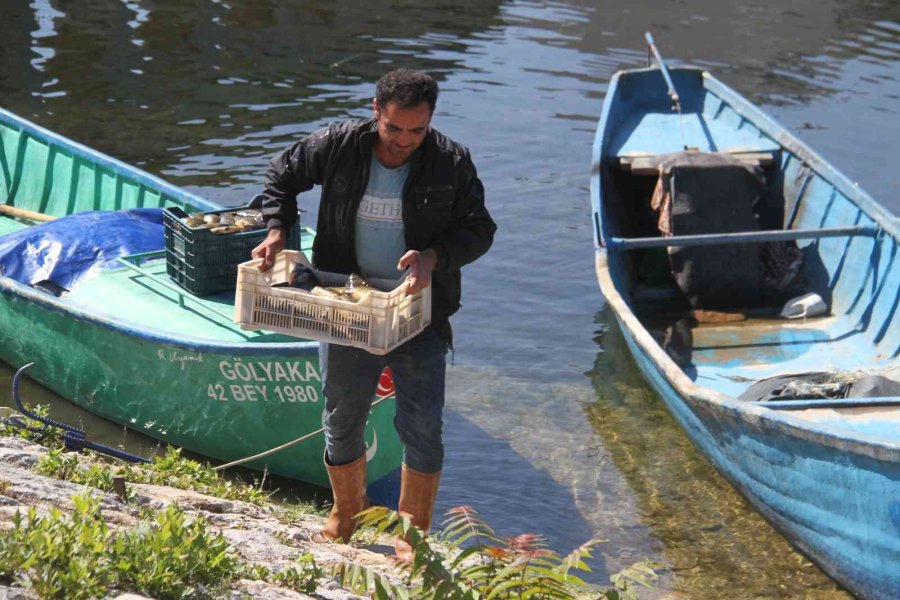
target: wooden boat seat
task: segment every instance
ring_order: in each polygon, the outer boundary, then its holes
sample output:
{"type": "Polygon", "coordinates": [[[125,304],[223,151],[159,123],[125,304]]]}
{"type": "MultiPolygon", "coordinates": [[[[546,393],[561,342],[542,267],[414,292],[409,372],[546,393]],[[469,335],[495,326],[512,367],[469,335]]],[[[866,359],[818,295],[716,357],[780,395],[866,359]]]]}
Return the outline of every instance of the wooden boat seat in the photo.
{"type": "MultiPolygon", "coordinates": [[[[669,155],[651,155],[635,155],[619,156],[619,167],[636,175],[658,175],[660,161],[669,155]]],[[[776,160],[776,151],[736,150],[723,152],[742,161],[749,166],[763,166],[771,164],[776,160]]]]}

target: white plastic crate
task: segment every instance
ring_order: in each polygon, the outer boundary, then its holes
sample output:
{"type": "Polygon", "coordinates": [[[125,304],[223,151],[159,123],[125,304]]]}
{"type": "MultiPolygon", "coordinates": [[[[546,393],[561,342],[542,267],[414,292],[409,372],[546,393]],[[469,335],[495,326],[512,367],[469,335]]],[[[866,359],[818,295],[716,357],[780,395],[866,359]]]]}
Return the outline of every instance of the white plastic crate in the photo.
{"type": "MultiPolygon", "coordinates": [[[[297,337],[362,348],[374,354],[385,354],[419,333],[431,322],[431,286],[411,295],[406,295],[406,281],[397,286],[397,281],[367,280],[370,286],[381,289],[392,287],[391,291],[372,291],[358,302],[354,302],[316,296],[294,288],[271,286],[289,282],[294,264],[312,267],[301,251],[285,250],[276,255],[274,266],[266,272],[259,271],[260,258],[239,264],[236,289],[234,321],[244,330],[264,330],[278,332],[297,337]]],[[[325,286],[344,286],[349,276],[315,270],[316,275],[325,286]]]]}

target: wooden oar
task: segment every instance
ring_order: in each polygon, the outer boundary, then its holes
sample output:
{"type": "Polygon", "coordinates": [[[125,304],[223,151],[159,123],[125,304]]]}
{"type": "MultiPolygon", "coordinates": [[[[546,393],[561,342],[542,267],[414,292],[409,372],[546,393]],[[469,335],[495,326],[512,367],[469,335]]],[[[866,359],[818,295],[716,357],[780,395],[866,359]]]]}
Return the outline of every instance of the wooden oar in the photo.
{"type": "Polygon", "coordinates": [[[4,215],[17,218],[25,219],[38,222],[43,222],[55,220],[57,217],[38,212],[7,205],[0,205],[0,215],[4,215]]]}
{"type": "Polygon", "coordinates": [[[680,98],[678,94],[665,62],[655,44],[652,36],[650,32],[645,32],[645,38],[649,49],[655,57],[664,79],[668,86],[668,93],[672,100],[675,109],[681,114],[681,107],[680,98]]]}
{"type": "Polygon", "coordinates": [[[684,121],[680,99],[668,69],[661,55],[654,42],[654,40],[650,32],[646,32],[645,37],[649,50],[655,57],[663,77],[668,87],[668,93],[673,102],[673,109],[678,112],[681,131],[681,139],[683,148],[687,150],[688,148],[685,142],[684,127],[684,121]]]}

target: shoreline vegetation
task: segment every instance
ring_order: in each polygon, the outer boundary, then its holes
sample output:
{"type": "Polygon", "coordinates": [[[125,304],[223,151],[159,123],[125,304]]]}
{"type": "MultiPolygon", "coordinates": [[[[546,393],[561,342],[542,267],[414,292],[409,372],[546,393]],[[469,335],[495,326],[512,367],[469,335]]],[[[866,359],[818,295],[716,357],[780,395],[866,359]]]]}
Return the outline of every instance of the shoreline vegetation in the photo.
{"type": "MultiPolygon", "coordinates": [[[[66,451],[61,436],[18,414],[15,419],[31,430],[0,423],[0,600],[59,598],[74,600],[99,598],[124,600],[185,598],[283,600],[313,598],[329,600],[415,598],[475,599],[480,598],[638,598],[638,589],[652,590],[658,566],[642,561],[612,576],[608,589],[585,584],[576,573],[589,570],[584,561],[599,541],[593,539],[563,558],[549,550],[540,536],[527,534],[502,539],[467,506],[450,510],[442,531],[425,539],[395,512],[379,506],[365,512],[361,528],[348,545],[316,539],[326,513],[312,505],[275,503],[259,484],[236,484],[171,447],[147,465],[135,465],[92,453],[66,451]],[[394,536],[404,534],[417,552],[412,564],[398,564],[392,559],[394,536]]],[[[47,408],[37,407],[37,415],[46,416],[47,408]]]]}

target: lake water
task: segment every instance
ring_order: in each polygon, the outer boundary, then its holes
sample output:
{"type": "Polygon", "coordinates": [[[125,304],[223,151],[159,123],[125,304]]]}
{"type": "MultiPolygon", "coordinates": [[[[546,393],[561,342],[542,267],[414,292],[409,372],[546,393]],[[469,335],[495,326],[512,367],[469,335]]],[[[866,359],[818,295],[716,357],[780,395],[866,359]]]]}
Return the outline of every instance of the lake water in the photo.
{"type": "MultiPolygon", "coordinates": [[[[502,534],[540,532],[562,553],[595,536],[607,539],[593,562],[595,581],[641,557],[664,564],[659,593],[680,592],[689,598],[847,597],[835,584],[773,531],[697,453],[638,373],[597,287],[594,273],[588,186],[594,129],[609,78],[616,70],[646,63],[643,32],[649,30],[670,61],[701,65],[768,111],[895,213],[900,212],[900,5],[891,1],[693,2],[650,0],[621,3],[512,1],[334,2],[88,0],[79,2],[0,0],[0,104],[15,113],[228,206],[243,204],[259,190],[268,158],[302,135],[332,120],[369,115],[375,79],[399,65],[426,70],[438,79],[442,90],[433,125],[471,148],[499,229],[492,252],[464,270],[463,308],[454,319],[456,354],[448,373],[447,461],[437,510],[470,503],[502,534]]],[[[121,441],[122,431],[60,402],[35,385],[24,386],[30,402],[54,402],[54,415],[85,426],[94,436],[121,441]]],[[[316,193],[300,198],[306,224],[315,224],[316,193]]],[[[152,449],[153,443],[128,433],[125,444],[137,451],[152,449]]],[[[0,371],[0,402],[8,403],[10,369],[0,371]]]]}

